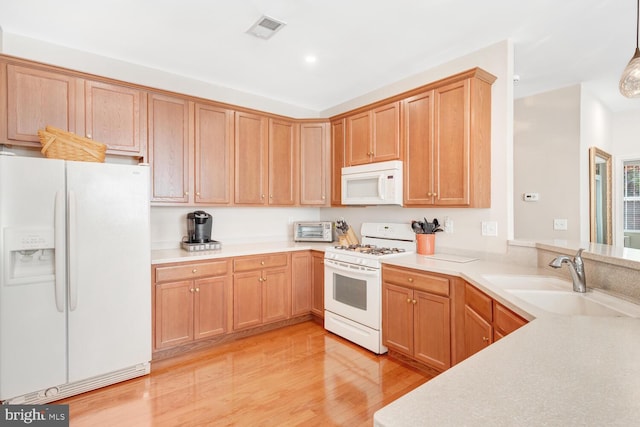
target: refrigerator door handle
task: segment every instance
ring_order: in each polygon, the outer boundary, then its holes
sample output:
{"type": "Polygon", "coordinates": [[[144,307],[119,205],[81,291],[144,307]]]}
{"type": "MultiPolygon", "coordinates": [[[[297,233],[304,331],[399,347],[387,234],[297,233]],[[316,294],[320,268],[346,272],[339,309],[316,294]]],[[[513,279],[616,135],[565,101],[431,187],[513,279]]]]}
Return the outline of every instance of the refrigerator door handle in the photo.
{"type": "Polygon", "coordinates": [[[68,196],[68,213],[69,221],[68,232],[69,238],[68,242],[69,266],[68,274],[69,284],[69,310],[74,311],[77,306],[78,292],[77,283],[77,256],[76,221],[76,210],[77,206],[76,201],[76,195],[74,191],[69,191],[68,196]]]}
{"type": "Polygon", "coordinates": [[[56,307],[59,312],[64,312],[65,286],[64,275],[65,267],[65,255],[64,251],[65,233],[65,209],[63,196],[63,192],[57,191],[55,196],[54,215],[54,225],[55,281],[54,287],[56,307]]]}

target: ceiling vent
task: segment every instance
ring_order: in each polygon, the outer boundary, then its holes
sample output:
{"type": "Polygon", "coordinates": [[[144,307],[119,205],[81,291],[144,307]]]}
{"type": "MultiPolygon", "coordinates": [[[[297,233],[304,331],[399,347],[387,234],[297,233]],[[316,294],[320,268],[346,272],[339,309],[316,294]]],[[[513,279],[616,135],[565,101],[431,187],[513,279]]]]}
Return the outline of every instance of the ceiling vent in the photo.
{"type": "Polygon", "coordinates": [[[256,23],[251,26],[247,32],[248,33],[262,39],[268,39],[286,25],[284,22],[280,21],[265,15],[263,15],[256,23]]]}

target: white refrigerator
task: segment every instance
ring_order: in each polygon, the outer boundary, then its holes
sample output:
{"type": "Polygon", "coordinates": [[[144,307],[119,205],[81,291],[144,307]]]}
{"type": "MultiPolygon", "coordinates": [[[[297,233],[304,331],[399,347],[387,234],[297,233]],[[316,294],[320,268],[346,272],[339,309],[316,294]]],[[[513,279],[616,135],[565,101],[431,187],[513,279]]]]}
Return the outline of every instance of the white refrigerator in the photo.
{"type": "Polygon", "coordinates": [[[150,229],[149,220],[149,171],[147,166],[80,162],[0,155],[0,401],[12,404],[37,404],[49,402],[149,373],[151,350],[150,229]]]}

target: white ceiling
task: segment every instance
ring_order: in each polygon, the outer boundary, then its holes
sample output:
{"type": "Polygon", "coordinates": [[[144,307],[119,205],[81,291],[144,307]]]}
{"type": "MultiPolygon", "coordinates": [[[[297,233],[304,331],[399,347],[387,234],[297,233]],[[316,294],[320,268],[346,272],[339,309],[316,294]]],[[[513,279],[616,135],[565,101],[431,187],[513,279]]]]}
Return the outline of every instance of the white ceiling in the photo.
{"type": "Polygon", "coordinates": [[[636,0],[483,0],[115,0],[0,0],[0,26],[4,32],[37,39],[185,76],[318,111],[322,111],[380,87],[508,38],[513,40],[515,55],[514,72],[521,77],[514,90],[517,98],[582,82],[613,111],[640,108],[640,99],[624,99],[617,90],[619,76],[635,50],[636,0]],[[263,13],[288,24],[267,42],[244,33],[263,13]],[[304,58],[310,54],[317,56],[317,63],[307,64],[304,58]]]}

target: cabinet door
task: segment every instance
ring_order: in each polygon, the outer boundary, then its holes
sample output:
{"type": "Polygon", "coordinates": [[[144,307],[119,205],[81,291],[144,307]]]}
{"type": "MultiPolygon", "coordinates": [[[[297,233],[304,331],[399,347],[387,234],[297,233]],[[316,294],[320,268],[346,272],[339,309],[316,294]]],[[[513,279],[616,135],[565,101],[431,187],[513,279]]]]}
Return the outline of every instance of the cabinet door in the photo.
{"type": "Polygon", "coordinates": [[[78,85],[80,81],[74,77],[62,74],[8,64],[7,69],[7,136],[8,140],[19,145],[40,146],[37,131],[49,125],[71,132],[77,132],[76,115],[78,85]]]}
{"type": "Polygon", "coordinates": [[[464,320],[465,352],[465,357],[468,357],[485,348],[493,342],[491,323],[487,322],[486,320],[467,305],[465,305],[464,320]]]}
{"type": "Polygon", "coordinates": [[[328,127],[326,123],[301,123],[300,128],[300,205],[312,205],[323,206],[327,205],[328,199],[327,195],[328,187],[328,127]]]}
{"type": "Polygon", "coordinates": [[[371,111],[357,114],[346,118],[346,166],[370,163],[372,159],[373,154],[371,146],[371,111]]]}
{"type": "Polygon", "coordinates": [[[312,251],[312,306],[311,310],[314,315],[324,318],[324,253],[320,252],[312,251]]]}
{"type": "Polygon", "coordinates": [[[298,125],[293,122],[271,119],[269,121],[269,157],[268,168],[269,176],[268,180],[269,184],[269,199],[268,203],[271,205],[283,205],[290,206],[296,204],[298,165],[298,125]]]}
{"type": "Polygon", "coordinates": [[[195,104],[195,194],[194,201],[197,203],[229,205],[232,201],[233,161],[233,111],[206,104],[195,104]]]}
{"type": "Polygon", "coordinates": [[[233,329],[237,330],[262,324],[262,274],[259,270],[255,272],[239,273],[234,275],[233,282],[233,329]]]}
{"type": "Polygon", "coordinates": [[[414,304],[414,355],[416,359],[437,369],[443,371],[451,367],[451,337],[450,302],[449,298],[418,291],[414,291],[414,300],[418,302],[414,304]]]}
{"type": "Polygon", "coordinates": [[[190,106],[188,100],[155,94],[149,94],[149,113],[148,122],[149,144],[149,158],[152,170],[152,201],[179,202],[189,202],[189,128],[190,106]]]}
{"type": "Polygon", "coordinates": [[[143,156],[146,151],[146,98],[145,93],[139,90],[122,86],[93,81],[85,81],[85,131],[86,137],[107,145],[109,152],[130,155],[143,156]]]}
{"type": "Polygon", "coordinates": [[[404,153],[404,205],[428,205],[433,203],[434,174],[433,131],[433,92],[429,91],[404,100],[404,153]]]}
{"type": "Polygon", "coordinates": [[[227,299],[228,277],[221,277],[196,280],[194,284],[195,295],[194,308],[194,338],[197,339],[210,337],[226,333],[227,331],[227,299]]]}
{"type": "Polygon", "coordinates": [[[262,294],[262,322],[265,323],[288,319],[290,316],[290,269],[268,269],[263,271],[262,294]]]}
{"type": "Polygon", "coordinates": [[[470,147],[469,132],[470,113],[469,102],[469,79],[435,89],[434,98],[436,115],[435,124],[434,154],[436,167],[435,172],[435,203],[439,205],[445,205],[468,206],[470,201],[469,194],[470,147]]]}
{"type": "Polygon", "coordinates": [[[502,304],[493,301],[494,325],[494,342],[519,328],[525,325],[527,321],[502,305],[502,304]]]}
{"type": "Polygon", "coordinates": [[[194,291],[193,281],[179,281],[155,285],[155,348],[159,349],[174,346],[192,341],[194,336],[194,320],[193,316],[194,300],[194,291]]]}
{"type": "Polygon", "coordinates": [[[338,206],[342,204],[341,199],[341,177],[342,167],[346,166],[345,159],[345,133],[346,131],[345,118],[331,123],[331,206],[338,206]]]}
{"type": "Polygon", "coordinates": [[[235,185],[234,198],[235,204],[241,204],[262,205],[266,204],[267,176],[267,154],[268,122],[265,116],[241,112],[235,112],[235,185]]]}
{"type": "Polygon", "coordinates": [[[383,335],[383,343],[388,347],[412,357],[414,352],[413,327],[414,323],[413,316],[413,291],[404,287],[383,283],[382,331],[383,335]]]}
{"type": "Polygon", "coordinates": [[[400,145],[400,101],[376,108],[372,112],[372,148],[373,156],[372,160],[376,162],[394,160],[400,159],[401,154],[400,145]]]}
{"type": "Polygon", "coordinates": [[[293,253],[291,257],[292,268],[291,289],[291,316],[307,314],[311,311],[312,297],[311,279],[312,269],[312,260],[310,252],[301,252],[297,253],[293,253]]]}

